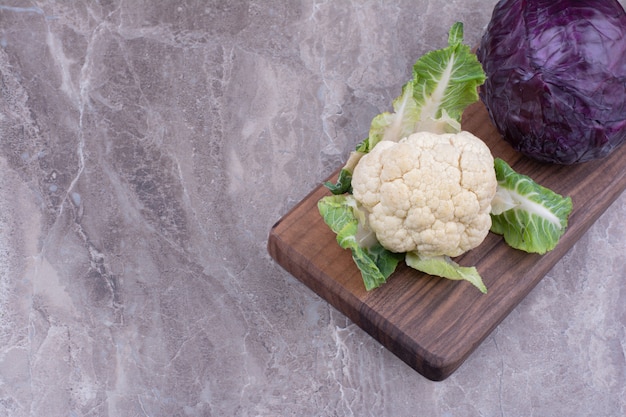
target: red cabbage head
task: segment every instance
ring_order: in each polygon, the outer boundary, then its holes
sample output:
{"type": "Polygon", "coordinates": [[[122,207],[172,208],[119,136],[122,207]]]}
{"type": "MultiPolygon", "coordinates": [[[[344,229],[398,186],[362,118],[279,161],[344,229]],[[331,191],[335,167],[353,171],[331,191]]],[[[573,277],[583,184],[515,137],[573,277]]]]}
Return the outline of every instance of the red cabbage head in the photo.
{"type": "Polygon", "coordinates": [[[488,78],[480,89],[480,96],[499,132],[515,149],[536,160],[562,164],[579,163],[604,157],[626,141],[626,12],[617,0],[500,0],[495,7],[491,20],[476,53],[488,78]]]}

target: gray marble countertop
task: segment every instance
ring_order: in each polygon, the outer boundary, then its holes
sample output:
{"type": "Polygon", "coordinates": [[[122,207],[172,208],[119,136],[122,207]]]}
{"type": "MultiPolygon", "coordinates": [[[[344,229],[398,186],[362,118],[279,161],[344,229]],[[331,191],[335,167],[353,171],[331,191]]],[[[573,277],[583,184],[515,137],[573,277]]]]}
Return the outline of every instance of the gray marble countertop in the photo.
{"type": "Polygon", "coordinates": [[[389,108],[419,54],[445,45],[448,28],[456,21],[464,22],[467,43],[476,45],[496,2],[483,0],[299,1],[14,1],[0,4],[0,397],[0,416],[459,416],[622,416],[626,414],[626,227],[626,195],[622,195],[570,251],[450,378],[435,383],[419,375],[272,261],[265,248],[270,227],[341,163],[368,129],[372,116],[389,108]]]}

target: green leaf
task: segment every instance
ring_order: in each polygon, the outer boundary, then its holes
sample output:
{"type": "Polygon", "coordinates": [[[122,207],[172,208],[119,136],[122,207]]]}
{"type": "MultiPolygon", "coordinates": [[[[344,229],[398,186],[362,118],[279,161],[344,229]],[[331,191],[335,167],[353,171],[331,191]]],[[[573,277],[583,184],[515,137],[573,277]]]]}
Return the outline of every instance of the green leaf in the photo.
{"type": "Polygon", "coordinates": [[[495,167],[498,184],[496,195],[492,203],[491,215],[492,219],[491,231],[504,237],[506,243],[512,247],[531,253],[543,254],[555,247],[567,228],[568,219],[573,207],[571,198],[562,196],[549,189],[538,184],[527,176],[517,173],[503,159],[495,158],[495,167]]]}
{"type": "Polygon", "coordinates": [[[359,208],[354,198],[350,195],[334,195],[325,197],[318,201],[318,209],[325,222],[337,235],[337,241],[342,248],[351,250],[353,260],[361,273],[365,287],[368,291],[381,285],[386,282],[388,278],[395,270],[399,261],[403,259],[404,255],[391,252],[382,247],[373,234],[367,227],[366,215],[359,208]]]}
{"type": "Polygon", "coordinates": [[[324,184],[333,194],[338,195],[346,193],[352,193],[351,181],[354,169],[362,156],[368,151],[365,147],[365,140],[358,145],[356,150],[351,153],[349,158],[344,167],[341,169],[336,183],[326,182],[324,184]]]}
{"type": "Polygon", "coordinates": [[[351,188],[352,172],[345,168],[341,169],[336,183],[329,182],[331,181],[324,182],[324,186],[330,190],[333,194],[338,195],[346,193],[351,192],[351,188]]]}
{"type": "Polygon", "coordinates": [[[477,89],[486,79],[483,69],[476,56],[467,45],[462,44],[463,38],[463,23],[457,22],[451,29],[449,33],[449,46],[443,49],[430,52],[426,54],[415,63],[413,70],[414,97],[420,112],[419,119],[416,129],[432,131],[432,124],[446,115],[451,119],[460,123],[462,114],[465,108],[479,99],[477,89]]]}
{"type": "Polygon", "coordinates": [[[483,293],[487,293],[487,289],[480,275],[475,267],[462,267],[447,256],[428,257],[424,257],[415,252],[408,252],[405,258],[406,264],[410,267],[427,274],[441,277],[453,280],[464,280],[469,282],[477,288],[483,293]]]}
{"type": "Polygon", "coordinates": [[[373,118],[367,138],[360,142],[343,169],[337,184],[328,183],[324,184],[335,194],[351,191],[351,175],[360,157],[371,150],[382,140],[397,141],[419,131],[427,131],[435,133],[458,133],[461,129],[461,117],[465,108],[479,99],[477,91],[478,86],[484,82],[485,76],[481,65],[469,47],[463,44],[463,24],[457,21],[449,31],[448,47],[427,53],[417,60],[413,67],[413,76],[402,88],[402,94],[392,101],[393,112],[384,112],[373,118]]]}

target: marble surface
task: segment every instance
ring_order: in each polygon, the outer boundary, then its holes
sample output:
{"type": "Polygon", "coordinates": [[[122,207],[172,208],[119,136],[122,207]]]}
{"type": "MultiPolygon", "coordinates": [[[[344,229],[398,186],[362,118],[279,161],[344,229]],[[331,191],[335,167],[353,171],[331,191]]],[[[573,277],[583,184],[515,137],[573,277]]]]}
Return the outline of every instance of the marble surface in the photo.
{"type": "Polygon", "coordinates": [[[496,1],[478,0],[304,1],[181,1],[111,0],[66,2],[7,0],[0,7],[0,416],[591,416],[626,415],[626,227],[626,195],[622,195],[565,257],[448,380],[434,383],[420,376],[278,266],[267,254],[266,243],[271,226],[342,162],[367,131],[371,117],[389,107],[419,54],[445,45],[448,27],[457,20],[465,22],[467,43],[476,44],[496,1]]]}

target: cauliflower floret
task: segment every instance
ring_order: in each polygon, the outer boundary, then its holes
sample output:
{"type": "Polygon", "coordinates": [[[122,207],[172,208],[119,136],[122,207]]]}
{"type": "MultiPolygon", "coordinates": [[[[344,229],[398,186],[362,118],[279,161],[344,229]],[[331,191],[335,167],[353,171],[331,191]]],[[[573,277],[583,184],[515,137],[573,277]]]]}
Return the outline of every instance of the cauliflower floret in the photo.
{"type": "Polygon", "coordinates": [[[491,226],[490,212],[497,185],[493,156],[486,144],[469,132],[462,131],[455,134],[436,134],[428,132],[418,132],[397,142],[381,141],[367,154],[363,156],[354,169],[352,183],[354,197],[368,212],[369,225],[382,245],[390,251],[401,253],[415,251],[425,256],[447,256],[454,257],[478,246],[485,238],[491,226]]]}

